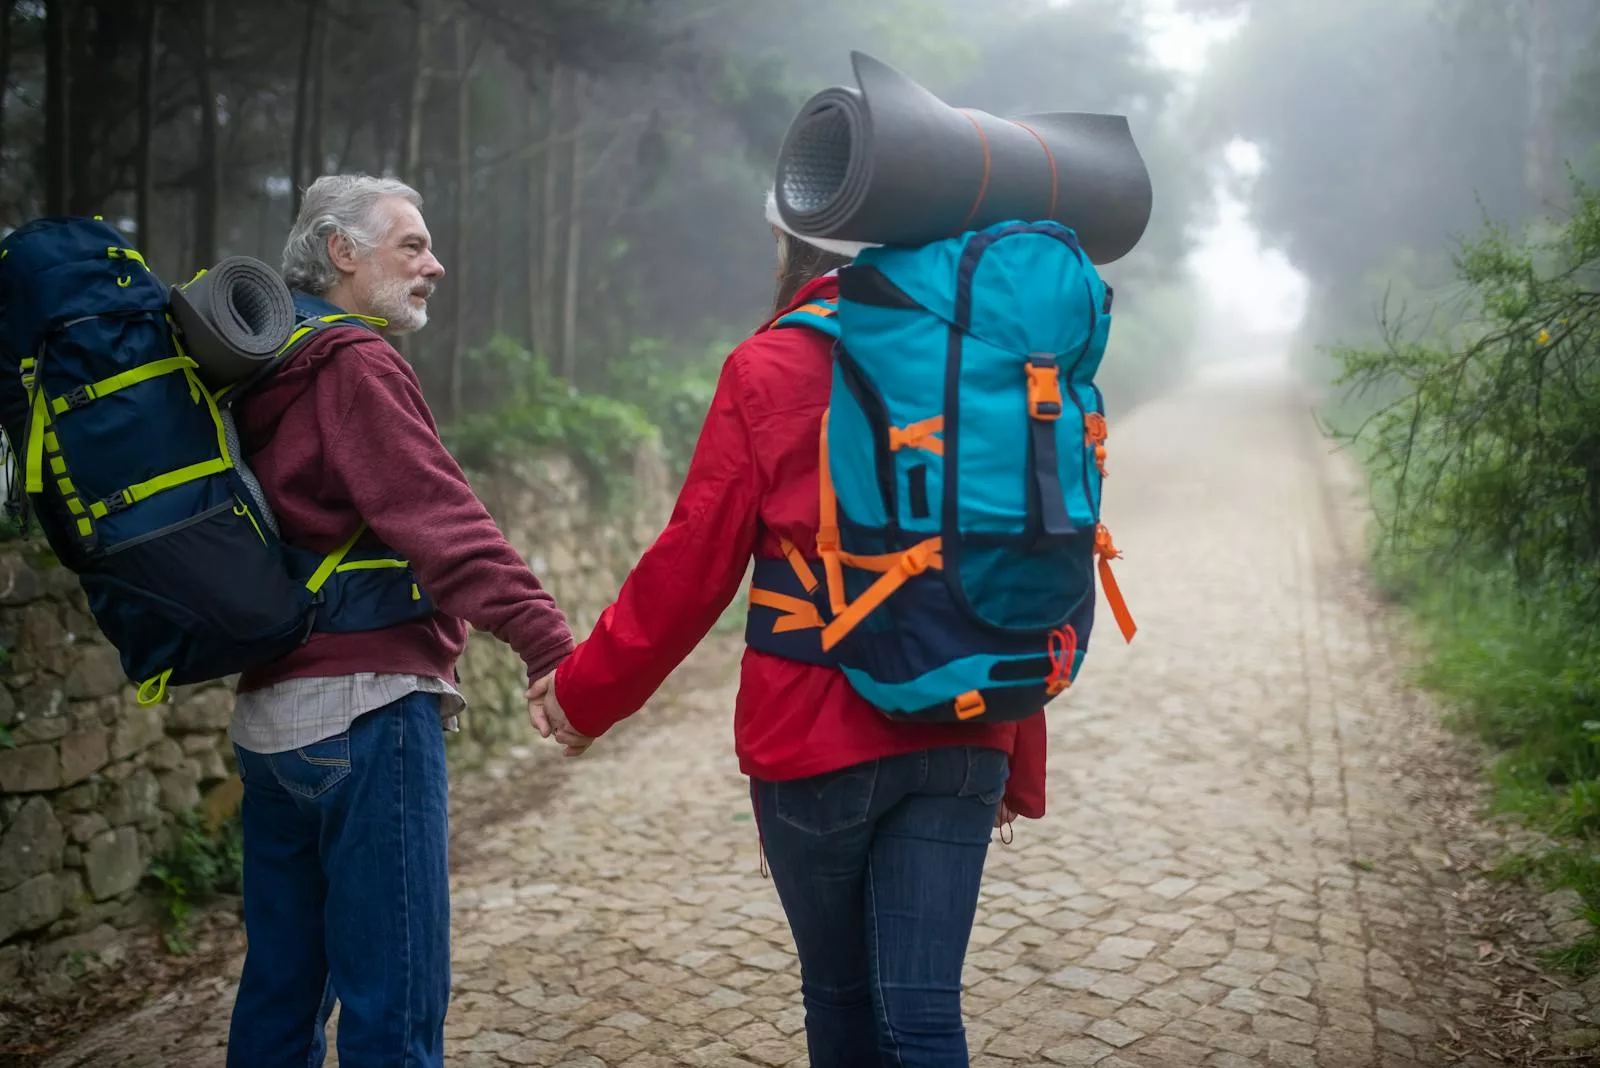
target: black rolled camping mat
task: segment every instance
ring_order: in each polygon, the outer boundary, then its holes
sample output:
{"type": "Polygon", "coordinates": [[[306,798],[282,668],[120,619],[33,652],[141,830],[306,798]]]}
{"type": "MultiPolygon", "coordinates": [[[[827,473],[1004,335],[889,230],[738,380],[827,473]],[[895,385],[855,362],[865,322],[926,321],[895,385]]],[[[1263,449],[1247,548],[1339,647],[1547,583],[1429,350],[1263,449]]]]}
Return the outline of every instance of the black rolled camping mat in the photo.
{"type": "Polygon", "coordinates": [[[198,365],[197,375],[214,391],[245,381],[264,368],[288,339],[296,324],[296,315],[290,291],[279,275],[266,264],[249,256],[227,257],[186,284],[171,288],[170,303],[188,352],[198,365]]]}
{"type": "Polygon", "coordinates": [[[1142,237],[1150,216],[1153,196],[1149,174],[1124,115],[1062,112],[1000,118],[980,110],[952,107],[902,73],[864,53],[851,52],[858,87],[832,87],[817,94],[804,105],[788,130],[778,161],[774,192],[782,221],[798,235],[875,244],[916,246],[1008,220],[1056,221],[1074,229],[1086,254],[1098,265],[1126,255],[1142,237]]]}

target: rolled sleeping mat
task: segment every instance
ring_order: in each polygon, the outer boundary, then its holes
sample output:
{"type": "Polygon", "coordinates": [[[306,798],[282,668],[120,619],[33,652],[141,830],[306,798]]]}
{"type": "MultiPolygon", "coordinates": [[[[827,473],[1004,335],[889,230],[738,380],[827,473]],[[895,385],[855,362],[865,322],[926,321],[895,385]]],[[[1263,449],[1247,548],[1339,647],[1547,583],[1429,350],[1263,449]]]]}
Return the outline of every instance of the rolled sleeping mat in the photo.
{"type": "Polygon", "coordinates": [[[779,157],[774,191],[779,215],[793,234],[844,243],[918,246],[1008,220],[1059,222],[1074,229],[1086,254],[1097,264],[1112,262],[1129,252],[1143,236],[1153,206],[1150,176],[1124,116],[1067,112],[1000,118],[980,110],[952,107],[897,70],[865,54],[851,52],[858,87],[833,87],[818,93],[803,106],[788,130],[779,157]]]}
{"type": "Polygon", "coordinates": [[[262,262],[251,257],[235,256],[225,258],[187,283],[172,287],[169,301],[189,355],[196,361],[199,378],[214,392],[244,382],[267,368],[273,357],[288,340],[298,321],[290,291],[278,273],[262,262]]]}

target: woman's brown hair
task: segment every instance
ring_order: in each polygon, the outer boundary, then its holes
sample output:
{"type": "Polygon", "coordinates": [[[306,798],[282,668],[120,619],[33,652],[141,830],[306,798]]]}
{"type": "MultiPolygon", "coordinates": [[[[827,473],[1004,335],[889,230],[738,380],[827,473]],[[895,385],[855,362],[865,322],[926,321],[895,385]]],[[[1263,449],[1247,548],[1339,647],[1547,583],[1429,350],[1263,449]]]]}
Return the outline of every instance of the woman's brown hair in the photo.
{"type": "Polygon", "coordinates": [[[774,229],[778,244],[779,261],[773,315],[787,308],[801,288],[809,282],[851,262],[850,257],[816,248],[781,230],[774,229]]]}

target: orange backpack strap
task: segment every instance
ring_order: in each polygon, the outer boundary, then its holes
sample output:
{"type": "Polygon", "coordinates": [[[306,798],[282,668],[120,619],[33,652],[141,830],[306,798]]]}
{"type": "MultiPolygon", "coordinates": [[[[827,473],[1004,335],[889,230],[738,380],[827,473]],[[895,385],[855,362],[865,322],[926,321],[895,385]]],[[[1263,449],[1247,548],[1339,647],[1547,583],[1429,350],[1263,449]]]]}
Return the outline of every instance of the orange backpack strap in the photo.
{"type": "Polygon", "coordinates": [[[1122,555],[1115,547],[1108,529],[1101,523],[1097,528],[1094,550],[1100,579],[1105,592],[1107,602],[1126,642],[1131,643],[1137,629],[1128,607],[1112,572],[1109,561],[1122,555]]]}
{"type": "Polygon", "coordinates": [[[825,412],[822,419],[819,441],[819,526],[816,543],[825,571],[831,612],[837,617],[846,610],[845,593],[840,552],[841,546],[837,515],[837,498],[833,487],[829,465],[828,432],[829,413],[825,412]]]}

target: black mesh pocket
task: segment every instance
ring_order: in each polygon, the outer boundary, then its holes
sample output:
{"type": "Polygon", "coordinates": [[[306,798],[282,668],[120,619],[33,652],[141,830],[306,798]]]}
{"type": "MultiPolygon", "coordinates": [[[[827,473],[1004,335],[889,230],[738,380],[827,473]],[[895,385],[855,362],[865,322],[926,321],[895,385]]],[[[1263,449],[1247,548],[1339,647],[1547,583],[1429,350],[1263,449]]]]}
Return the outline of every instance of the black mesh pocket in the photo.
{"type": "Polygon", "coordinates": [[[311,595],[288,574],[279,545],[268,538],[247,506],[235,500],[188,521],[125,543],[103,557],[80,578],[92,611],[106,636],[119,648],[128,676],[138,682],[170,670],[172,685],[225,676],[285,654],[304,638],[311,616],[311,595]]]}

